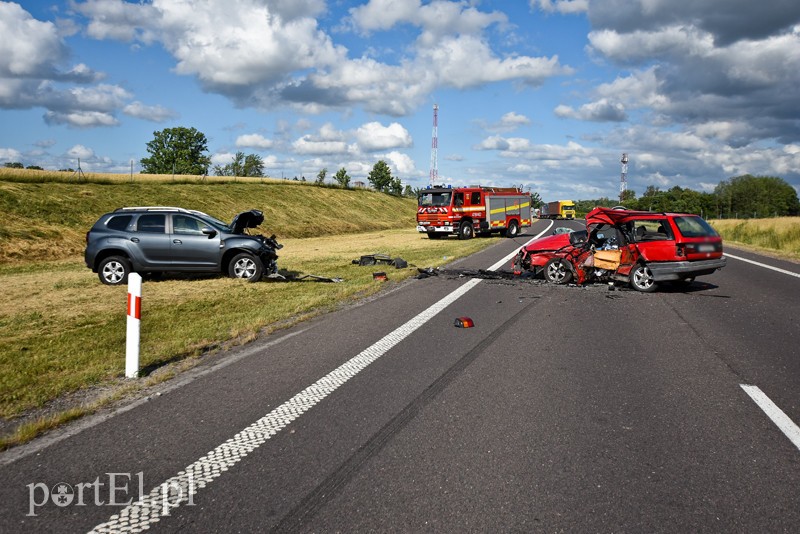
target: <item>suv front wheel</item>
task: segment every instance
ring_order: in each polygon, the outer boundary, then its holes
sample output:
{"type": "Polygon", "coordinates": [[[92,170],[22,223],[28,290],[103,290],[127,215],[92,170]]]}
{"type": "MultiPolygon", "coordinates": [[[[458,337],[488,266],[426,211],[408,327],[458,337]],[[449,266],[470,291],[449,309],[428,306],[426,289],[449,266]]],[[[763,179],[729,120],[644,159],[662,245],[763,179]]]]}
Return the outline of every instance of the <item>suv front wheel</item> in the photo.
{"type": "Polygon", "coordinates": [[[247,280],[249,282],[257,282],[262,278],[263,272],[263,265],[260,259],[248,253],[240,253],[233,258],[229,265],[229,277],[247,280]]]}
{"type": "Polygon", "coordinates": [[[651,271],[647,265],[641,264],[637,264],[630,273],[630,282],[633,288],[641,292],[652,292],[656,290],[657,285],[651,271]]]}
{"type": "Polygon", "coordinates": [[[107,285],[118,285],[127,283],[128,277],[131,271],[131,266],[129,261],[125,258],[121,256],[111,256],[102,260],[98,266],[98,275],[101,282],[107,285]]]}

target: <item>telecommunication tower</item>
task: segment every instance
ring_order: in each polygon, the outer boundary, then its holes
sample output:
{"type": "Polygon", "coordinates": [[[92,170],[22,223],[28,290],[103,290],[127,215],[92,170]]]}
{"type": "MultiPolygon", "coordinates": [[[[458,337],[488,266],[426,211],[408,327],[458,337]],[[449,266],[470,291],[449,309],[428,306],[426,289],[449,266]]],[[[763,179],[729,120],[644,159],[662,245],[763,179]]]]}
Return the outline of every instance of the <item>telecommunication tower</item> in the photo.
{"type": "Polygon", "coordinates": [[[627,188],[627,180],[626,180],[628,169],[628,161],[629,161],[627,153],[623,153],[621,160],[621,166],[620,189],[619,197],[621,205],[623,203],[625,199],[624,199],[627,188]]]}
{"type": "Polygon", "coordinates": [[[431,152],[430,175],[430,185],[434,185],[438,179],[438,104],[433,104],[433,122],[432,139],[431,152]]]}

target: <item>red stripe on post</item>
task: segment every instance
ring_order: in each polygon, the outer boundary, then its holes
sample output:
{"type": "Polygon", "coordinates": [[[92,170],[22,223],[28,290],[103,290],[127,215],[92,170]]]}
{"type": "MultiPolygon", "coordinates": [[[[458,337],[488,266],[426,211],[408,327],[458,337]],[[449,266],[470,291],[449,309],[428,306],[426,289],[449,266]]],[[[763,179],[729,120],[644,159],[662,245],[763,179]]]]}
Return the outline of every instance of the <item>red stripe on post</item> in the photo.
{"type": "Polygon", "coordinates": [[[135,318],[136,319],[141,319],[141,297],[133,295],[129,293],[128,296],[127,311],[127,315],[135,318]]]}

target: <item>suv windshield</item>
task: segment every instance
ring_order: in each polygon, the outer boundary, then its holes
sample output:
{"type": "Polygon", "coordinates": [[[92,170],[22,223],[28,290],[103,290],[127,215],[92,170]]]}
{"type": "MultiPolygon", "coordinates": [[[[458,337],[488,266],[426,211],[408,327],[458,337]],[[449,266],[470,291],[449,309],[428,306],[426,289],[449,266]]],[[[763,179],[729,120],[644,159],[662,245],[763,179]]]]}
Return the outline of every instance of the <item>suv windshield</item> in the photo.
{"type": "Polygon", "coordinates": [[[450,206],[451,192],[426,192],[419,195],[418,200],[418,205],[422,207],[437,206],[450,206]]]}
{"type": "Polygon", "coordinates": [[[205,213],[197,211],[192,211],[191,213],[197,216],[214,227],[218,230],[225,230],[229,229],[229,224],[219,220],[205,213]]]}
{"type": "Polygon", "coordinates": [[[715,237],[719,235],[705,220],[697,216],[676,216],[674,220],[682,235],[686,237],[715,237]]]}

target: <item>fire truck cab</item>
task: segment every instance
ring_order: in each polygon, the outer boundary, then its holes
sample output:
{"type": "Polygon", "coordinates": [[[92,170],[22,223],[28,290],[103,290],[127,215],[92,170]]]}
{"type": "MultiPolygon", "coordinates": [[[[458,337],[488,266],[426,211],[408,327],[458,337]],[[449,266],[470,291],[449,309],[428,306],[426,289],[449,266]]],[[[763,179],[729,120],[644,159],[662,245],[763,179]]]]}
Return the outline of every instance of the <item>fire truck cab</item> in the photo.
{"type": "Polygon", "coordinates": [[[487,234],[493,232],[499,232],[508,237],[516,237],[520,232],[520,228],[531,226],[531,195],[516,188],[505,188],[474,186],[459,188],[429,186],[418,194],[417,229],[420,233],[426,233],[431,240],[452,234],[458,235],[459,239],[470,239],[477,233],[487,234]]]}

